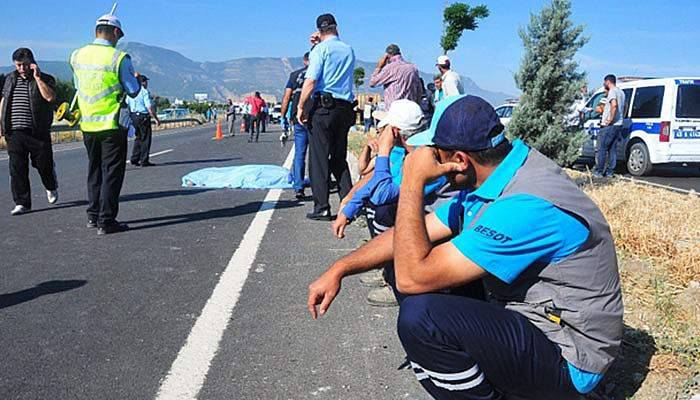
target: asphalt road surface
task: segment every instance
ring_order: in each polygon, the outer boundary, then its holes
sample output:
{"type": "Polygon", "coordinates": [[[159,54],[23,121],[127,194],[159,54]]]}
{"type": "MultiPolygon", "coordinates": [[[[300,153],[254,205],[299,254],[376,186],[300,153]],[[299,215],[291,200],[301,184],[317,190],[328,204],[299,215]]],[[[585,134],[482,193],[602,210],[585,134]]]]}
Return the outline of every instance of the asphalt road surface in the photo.
{"type": "Polygon", "coordinates": [[[373,308],[364,303],[367,288],[361,287],[357,278],[348,278],[327,317],[312,322],[305,308],[307,285],[335,259],[354,248],[368,236],[361,226],[352,226],[345,240],[333,240],[327,223],[309,222],[304,218],[311,204],[295,202],[291,191],[205,190],[181,187],[181,176],[198,168],[262,163],[284,165],[292,146],[281,147],[276,126],[257,143],[250,144],[241,136],[213,142],[214,125],[176,130],[154,136],[153,156],[156,167],[141,169],[128,166],[118,219],[132,226],[128,232],[100,237],[85,226],[86,154],[80,143],[57,146],[55,156],[60,187],[59,204],[48,205],[38,175],[31,170],[34,212],[13,218],[6,157],[0,152],[0,270],[0,399],[169,399],[173,398],[234,399],[427,399],[410,371],[397,369],[405,359],[394,330],[397,309],[373,308]]]}
{"type": "MultiPolygon", "coordinates": [[[[696,192],[700,193],[700,168],[697,167],[665,166],[654,168],[651,175],[637,178],[638,179],[650,182],[686,190],[693,190],[696,192]]],[[[631,175],[625,175],[629,177],[631,175]]]]}

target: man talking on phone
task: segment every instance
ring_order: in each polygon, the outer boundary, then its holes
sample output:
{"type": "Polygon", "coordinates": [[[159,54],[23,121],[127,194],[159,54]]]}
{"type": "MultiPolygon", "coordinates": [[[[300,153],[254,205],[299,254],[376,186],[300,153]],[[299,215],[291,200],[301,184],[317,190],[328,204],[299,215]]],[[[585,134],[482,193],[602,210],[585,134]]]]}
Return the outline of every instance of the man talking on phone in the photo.
{"type": "Polygon", "coordinates": [[[58,201],[58,185],[55,171],[50,130],[53,120],[52,104],[55,99],[55,79],[50,75],[41,72],[30,49],[26,48],[18,48],[12,56],[16,70],[9,74],[1,88],[0,113],[0,136],[5,136],[8,149],[11,187],[15,206],[10,215],[19,215],[29,212],[32,207],[32,200],[29,177],[29,163],[38,171],[46,191],[47,199],[51,205],[58,201]]]}
{"type": "Polygon", "coordinates": [[[430,128],[410,138],[408,144],[422,147],[406,156],[395,227],[337,261],[310,286],[307,306],[313,318],[324,314],[339,291],[342,278],[394,262],[396,289],[401,292],[398,334],[415,375],[425,390],[435,399],[574,399],[595,389],[615,359],[621,346],[623,309],[615,249],[610,229],[599,209],[554,162],[521,141],[508,142],[494,109],[483,99],[473,96],[452,96],[438,103],[430,128]],[[445,175],[454,188],[462,189],[461,193],[429,215],[424,214],[424,186],[445,175]],[[485,289],[480,299],[477,290],[467,295],[457,294],[464,286],[477,284],[485,289]]]}

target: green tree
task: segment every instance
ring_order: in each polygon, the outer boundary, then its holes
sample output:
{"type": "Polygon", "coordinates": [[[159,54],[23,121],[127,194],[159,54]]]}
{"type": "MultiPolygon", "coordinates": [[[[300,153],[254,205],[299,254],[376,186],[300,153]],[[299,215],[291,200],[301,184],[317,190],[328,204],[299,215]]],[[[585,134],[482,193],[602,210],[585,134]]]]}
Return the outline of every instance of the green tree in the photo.
{"type": "Polygon", "coordinates": [[[569,127],[565,120],[580,88],[585,84],[586,76],[585,72],[580,72],[578,64],[573,60],[577,51],[587,43],[588,38],[583,35],[584,27],[574,25],[571,19],[571,0],[552,0],[551,4],[544,7],[539,14],[531,14],[528,26],[520,29],[519,34],[523,42],[525,50],[519,71],[515,75],[516,86],[523,92],[521,98],[507,129],[509,133],[522,139],[535,148],[561,165],[567,165],[575,161],[586,135],[578,128],[569,127]]]}
{"type": "Polygon", "coordinates": [[[353,72],[354,82],[355,87],[358,88],[364,84],[365,72],[364,68],[360,67],[356,67],[353,72]]]}
{"type": "Polygon", "coordinates": [[[59,105],[64,102],[68,102],[70,104],[76,92],[76,90],[72,82],[57,79],[56,82],[55,89],[56,97],[55,104],[59,105]]]}
{"type": "Polygon", "coordinates": [[[489,11],[486,5],[482,5],[471,7],[464,3],[455,3],[445,8],[443,16],[444,31],[440,43],[443,50],[444,54],[455,49],[462,35],[465,30],[474,30],[478,28],[478,20],[489,16],[489,11]]]}

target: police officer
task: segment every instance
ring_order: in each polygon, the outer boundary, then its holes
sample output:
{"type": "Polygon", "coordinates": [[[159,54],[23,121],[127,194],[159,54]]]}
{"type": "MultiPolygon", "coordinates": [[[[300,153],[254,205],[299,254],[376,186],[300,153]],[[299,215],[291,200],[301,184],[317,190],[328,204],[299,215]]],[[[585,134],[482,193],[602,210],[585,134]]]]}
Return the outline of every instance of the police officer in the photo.
{"type": "Polygon", "coordinates": [[[474,96],[451,96],[438,103],[430,128],[408,139],[408,145],[421,146],[405,159],[395,227],[338,261],[309,288],[308,308],[315,319],[319,303],[323,315],[340,289],[341,278],[395,261],[395,288],[405,297],[400,300],[398,334],[416,377],[427,392],[435,399],[500,399],[512,397],[534,399],[577,399],[596,388],[619,353],[623,327],[623,308],[615,247],[608,223],[594,202],[553,162],[521,141],[508,142],[496,113],[486,101],[474,96]],[[453,187],[463,191],[427,217],[424,213],[424,187],[440,176],[446,176],[453,187]],[[451,288],[472,289],[461,294],[451,288]]]}
{"type": "Polygon", "coordinates": [[[355,56],[352,48],[339,39],[336,20],[332,14],[323,14],[316,19],[318,31],[311,35],[311,41],[314,46],[309,56],[309,63],[297,111],[297,120],[311,125],[310,145],[310,171],[314,205],[314,211],[306,216],[310,219],[331,221],[331,214],[329,201],[329,182],[331,172],[337,179],[341,201],[349,192],[352,185],[350,173],[346,159],[347,153],[347,138],[348,132],[354,121],[353,100],[353,72],[355,64],[355,56]],[[306,102],[313,95],[313,107],[305,106],[306,102]]]}
{"type": "Polygon", "coordinates": [[[136,134],[132,150],[131,164],[135,166],[148,167],[156,165],[150,162],[149,158],[152,139],[151,117],[159,127],[160,122],[154,109],[148,88],[149,77],[139,74],[138,79],[142,87],[138,95],[134,98],[126,98],[129,109],[132,123],[136,130],[136,134]]]}
{"type": "Polygon", "coordinates": [[[116,16],[110,14],[100,17],[96,22],[95,41],[73,52],[70,61],[74,74],[74,81],[77,91],[77,100],[81,115],[80,125],[89,159],[88,174],[88,192],[87,227],[98,227],[98,236],[127,230],[128,226],[116,220],[119,208],[119,195],[122,187],[125,171],[127,151],[127,130],[129,114],[124,102],[125,96],[136,97],[141,87],[136,78],[131,60],[128,54],[115,48],[118,41],[124,35],[120,21],[116,16]]]}

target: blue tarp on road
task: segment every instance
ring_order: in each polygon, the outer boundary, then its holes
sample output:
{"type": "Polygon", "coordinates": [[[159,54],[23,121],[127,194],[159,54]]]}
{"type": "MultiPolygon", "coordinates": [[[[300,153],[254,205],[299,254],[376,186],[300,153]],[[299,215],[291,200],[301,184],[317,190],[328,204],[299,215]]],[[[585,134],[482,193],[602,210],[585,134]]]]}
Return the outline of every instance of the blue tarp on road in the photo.
{"type": "Polygon", "coordinates": [[[243,189],[291,189],[292,187],[289,170],[280,166],[272,165],[245,165],[241,166],[214,168],[207,168],[194,171],[186,175],[182,179],[182,186],[187,187],[218,188],[243,189]]]}

